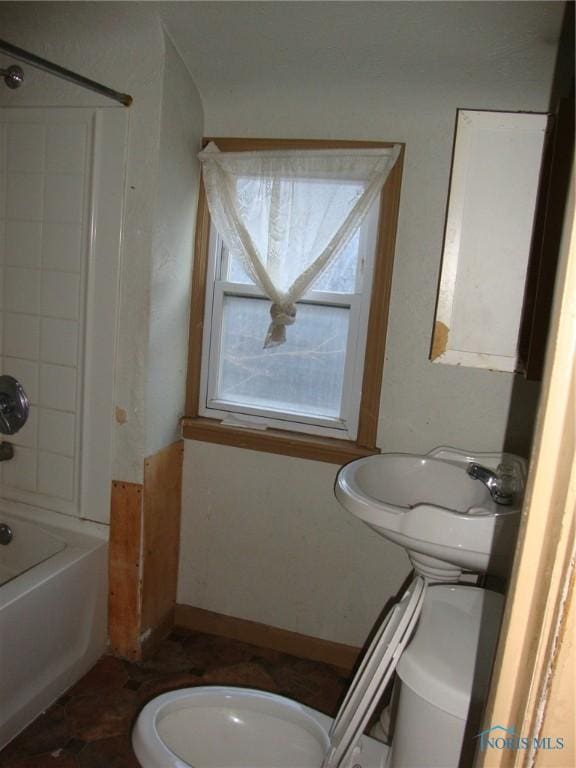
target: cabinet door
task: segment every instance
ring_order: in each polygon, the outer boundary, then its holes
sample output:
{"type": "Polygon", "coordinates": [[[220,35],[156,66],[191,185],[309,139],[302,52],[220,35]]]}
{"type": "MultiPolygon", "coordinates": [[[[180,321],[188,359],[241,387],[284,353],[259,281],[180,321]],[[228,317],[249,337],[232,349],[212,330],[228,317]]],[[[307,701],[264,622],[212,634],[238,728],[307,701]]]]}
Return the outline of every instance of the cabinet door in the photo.
{"type": "Polygon", "coordinates": [[[549,116],[542,114],[460,110],[458,115],[440,282],[431,354],[431,359],[435,362],[513,372],[519,370],[518,338],[541,166],[549,116]]]}

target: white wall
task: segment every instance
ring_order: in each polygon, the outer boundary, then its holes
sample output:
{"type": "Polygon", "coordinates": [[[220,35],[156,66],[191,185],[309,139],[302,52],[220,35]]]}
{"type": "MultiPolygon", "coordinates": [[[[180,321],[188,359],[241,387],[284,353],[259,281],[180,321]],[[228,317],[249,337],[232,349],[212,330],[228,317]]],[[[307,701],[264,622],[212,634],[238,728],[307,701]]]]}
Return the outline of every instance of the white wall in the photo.
{"type": "MultiPolygon", "coordinates": [[[[428,358],[441,253],[456,108],[546,111],[562,6],[555,3],[351,3],[359,10],[346,14],[347,3],[246,4],[223,3],[200,11],[189,28],[178,18],[181,35],[175,39],[203,96],[207,135],[368,139],[406,141],[406,156],[378,436],[381,450],[426,452],[440,443],[476,450],[499,450],[505,441],[513,375],[431,364],[428,358]],[[209,46],[216,40],[223,44],[218,56],[210,58],[209,46]]],[[[179,601],[341,642],[362,643],[386,600],[397,591],[409,569],[404,553],[344,514],[332,496],[335,466],[188,441],[186,447],[179,601]]],[[[507,442],[523,453],[528,450],[538,386],[519,381],[516,408],[523,412],[507,442]]]]}
{"type": "Polygon", "coordinates": [[[203,132],[203,109],[197,89],[172,43],[165,38],[166,55],[163,82],[158,190],[153,238],[153,260],[151,282],[148,359],[146,388],[147,433],[145,455],[150,455],[180,438],[179,419],[184,413],[193,240],[199,183],[199,165],[195,156],[200,149],[203,132]]]}

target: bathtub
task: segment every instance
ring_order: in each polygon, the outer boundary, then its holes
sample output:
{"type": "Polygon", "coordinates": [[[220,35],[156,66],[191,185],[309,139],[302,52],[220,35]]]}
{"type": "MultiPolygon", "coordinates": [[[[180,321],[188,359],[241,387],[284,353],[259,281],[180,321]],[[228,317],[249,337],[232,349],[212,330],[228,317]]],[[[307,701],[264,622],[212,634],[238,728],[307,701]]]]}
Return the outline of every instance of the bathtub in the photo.
{"type": "Polygon", "coordinates": [[[0,602],[0,749],[92,667],[105,650],[107,629],[107,551],[106,528],[19,505],[14,508],[0,502],[0,523],[8,524],[14,533],[10,544],[0,546],[0,602]]]}

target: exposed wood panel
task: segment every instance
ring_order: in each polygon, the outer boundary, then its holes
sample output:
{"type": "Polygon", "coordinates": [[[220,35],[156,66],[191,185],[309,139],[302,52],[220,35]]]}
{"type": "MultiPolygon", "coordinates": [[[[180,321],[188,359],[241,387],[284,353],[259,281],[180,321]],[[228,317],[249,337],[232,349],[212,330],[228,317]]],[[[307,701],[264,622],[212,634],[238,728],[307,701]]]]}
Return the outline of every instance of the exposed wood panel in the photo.
{"type": "Polygon", "coordinates": [[[143,531],[144,551],[141,632],[144,638],[151,629],[153,633],[158,627],[166,625],[168,618],[173,614],[176,597],[180,535],[181,492],[182,480],[183,441],[178,441],[145,460],[144,468],[143,531]]]}
{"type": "Polygon", "coordinates": [[[228,616],[179,603],[176,607],[175,621],[176,625],[192,630],[221,636],[272,649],[304,658],[331,664],[347,671],[353,670],[362,649],[308,636],[256,622],[228,616]]]}
{"type": "Polygon", "coordinates": [[[142,505],[143,488],[140,484],[114,481],[112,486],[109,554],[109,631],[111,650],[115,654],[132,659],[140,659],[140,616],[142,505]]]}

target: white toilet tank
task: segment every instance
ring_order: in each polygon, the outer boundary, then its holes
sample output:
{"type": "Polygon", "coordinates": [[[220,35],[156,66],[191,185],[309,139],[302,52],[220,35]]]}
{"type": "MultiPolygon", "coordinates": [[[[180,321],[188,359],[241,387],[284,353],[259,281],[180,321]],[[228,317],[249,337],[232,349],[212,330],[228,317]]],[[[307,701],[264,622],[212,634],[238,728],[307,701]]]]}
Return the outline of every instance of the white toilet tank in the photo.
{"type": "Polygon", "coordinates": [[[460,768],[471,764],[477,743],[475,737],[480,729],[482,713],[490,679],[491,668],[501,620],[503,601],[502,595],[474,587],[438,585],[428,588],[422,613],[415,635],[402,656],[397,668],[398,679],[395,694],[395,711],[390,758],[387,768],[460,768]]]}

